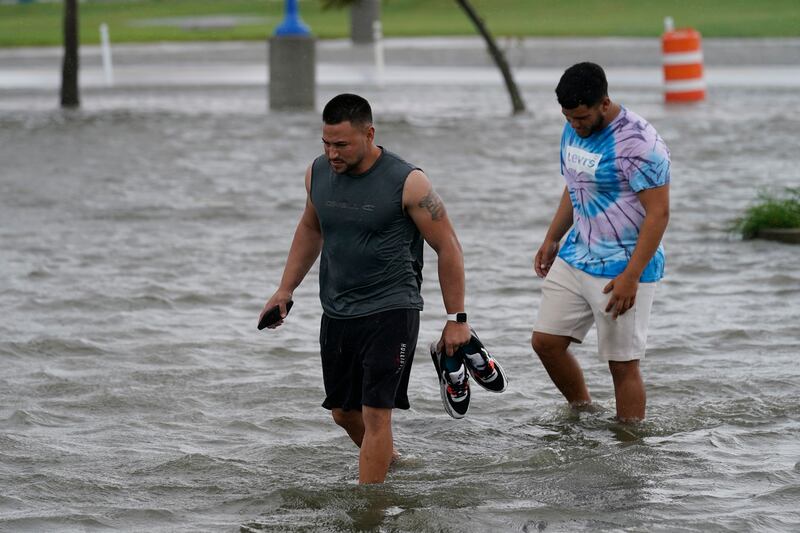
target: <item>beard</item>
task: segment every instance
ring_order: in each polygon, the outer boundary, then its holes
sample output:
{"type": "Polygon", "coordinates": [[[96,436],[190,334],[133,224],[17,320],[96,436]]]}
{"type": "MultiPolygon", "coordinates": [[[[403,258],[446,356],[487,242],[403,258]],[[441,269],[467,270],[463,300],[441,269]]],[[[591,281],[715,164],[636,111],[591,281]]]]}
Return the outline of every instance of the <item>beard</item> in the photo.
{"type": "Polygon", "coordinates": [[[575,132],[582,138],[586,138],[599,131],[603,129],[603,124],[605,120],[605,116],[599,115],[596,121],[589,126],[585,134],[578,130],[575,132]]]}
{"type": "Polygon", "coordinates": [[[362,158],[354,162],[349,162],[342,159],[338,159],[330,160],[329,158],[329,163],[333,169],[337,174],[350,174],[361,164],[362,158]]]}
{"type": "Polygon", "coordinates": [[[350,174],[357,173],[357,171],[362,164],[366,155],[366,151],[362,149],[350,151],[346,159],[340,155],[334,159],[328,158],[329,164],[337,174],[350,174]]]}

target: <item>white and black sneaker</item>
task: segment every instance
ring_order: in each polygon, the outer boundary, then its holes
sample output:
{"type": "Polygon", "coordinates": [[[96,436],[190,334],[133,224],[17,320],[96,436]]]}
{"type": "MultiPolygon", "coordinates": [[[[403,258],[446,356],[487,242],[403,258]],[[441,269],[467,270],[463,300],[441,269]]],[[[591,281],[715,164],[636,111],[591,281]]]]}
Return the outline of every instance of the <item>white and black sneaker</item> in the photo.
{"type": "MultiPolygon", "coordinates": [[[[460,366],[456,371],[450,372],[446,369],[445,362],[446,354],[437,350],[437,343],[433,342],[430,346],[430,352],[437,374],[440,386],[440,391],[443,405],[446,412],[452,417],[456,419],[462,418],[466,415],[469,405],[470,398],[469,377],[464,362],[459,360],[460,366]]],[[[457,353],[452,357],[459,357],[457,353]]]]}
{"type": "Polygon", "coordinates": [[[481,342],[474,330],[471,330],[471,336],[470,341],[459,349],[456,355],[462,355],[465,364],[469,372],[475,381],[485,389],[497,393],[503,392],[506,388],[508,380],[502,368],[499,363],[487,350],[481,342]]]}

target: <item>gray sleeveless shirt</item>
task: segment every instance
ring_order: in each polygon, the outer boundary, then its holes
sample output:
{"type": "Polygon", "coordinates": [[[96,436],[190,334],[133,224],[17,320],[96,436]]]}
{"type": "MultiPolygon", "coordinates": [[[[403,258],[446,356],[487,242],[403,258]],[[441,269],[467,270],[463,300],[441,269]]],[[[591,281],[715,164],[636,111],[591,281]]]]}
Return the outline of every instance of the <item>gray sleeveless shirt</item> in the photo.
{"type": "Polygon", "coordinates": [[[319,272],[320,300],[325,313],[332,318],[353,318],[393,309],[422,309],[423,301],[420,292],[423,262],[423,240],[416,226],[403,209],[402,198],[405,181],[410,172],[416,168],[394,154],[381,148],[382,154],[366,173],[359,175],[336,174],[323,154],[312,163],[311,186],[311,200],[320,221],[323,240],[319,272]]]}

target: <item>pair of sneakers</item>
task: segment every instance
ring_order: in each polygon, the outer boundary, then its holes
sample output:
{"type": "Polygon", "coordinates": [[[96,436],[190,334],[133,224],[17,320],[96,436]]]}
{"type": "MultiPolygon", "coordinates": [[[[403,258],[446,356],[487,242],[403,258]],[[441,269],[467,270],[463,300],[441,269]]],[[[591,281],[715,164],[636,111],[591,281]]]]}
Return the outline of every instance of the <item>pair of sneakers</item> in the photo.
{"type": "Polygon", "coordinates": [[[445,411],[453,418],[459,419],[465,416],[469,406],[470,398],[469,375],[485,389],[497,393],[503,392],[507,384],[507,378],[502,368],[496,359],[490,355],[473,329],[471,335],[470,341],[455,352],[452,357],[448,358],[445,353],[439,350],[436,341],[430,345],[430,352],[439,380],[441,397],[445,411]]]}

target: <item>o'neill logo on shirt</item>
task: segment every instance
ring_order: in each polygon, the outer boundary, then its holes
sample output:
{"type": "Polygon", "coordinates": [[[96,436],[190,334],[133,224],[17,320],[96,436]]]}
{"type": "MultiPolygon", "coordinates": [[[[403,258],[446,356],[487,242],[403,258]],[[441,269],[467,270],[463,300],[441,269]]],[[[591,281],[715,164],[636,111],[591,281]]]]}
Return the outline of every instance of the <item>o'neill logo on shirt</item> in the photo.
{"type": "Polygon", "coordinates": [[[375,205],[369,204],[365,204],[361,205],[359,204],[342,201],[327,200],[325,203],[326,206],[331,207],[342,209],[355,210],[361,210],[370,212],[374,211],[375,205]]]}
{"type": "Polygon", "coordinates": [[[565,163],[567,168],[579,174],[582,173],[594,176],[600,161],[602,154],[597,154],[572,146],[568,146],[566,152],[565,163]]]}

